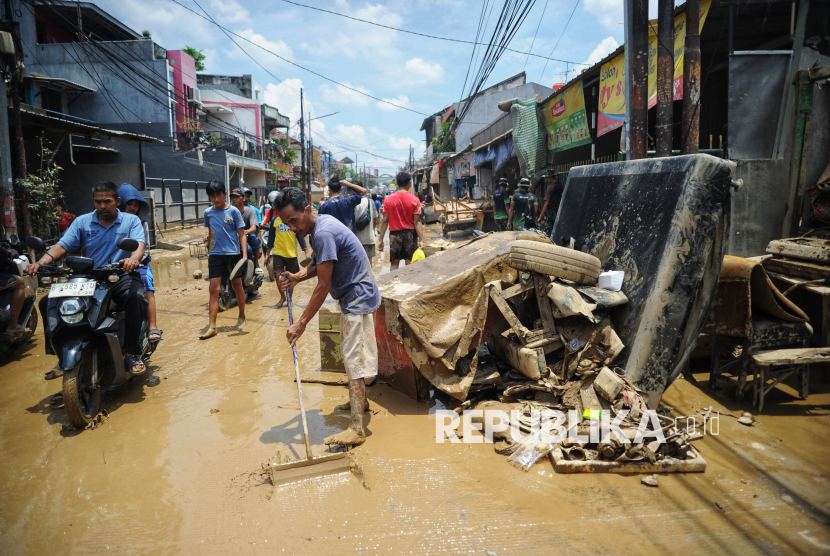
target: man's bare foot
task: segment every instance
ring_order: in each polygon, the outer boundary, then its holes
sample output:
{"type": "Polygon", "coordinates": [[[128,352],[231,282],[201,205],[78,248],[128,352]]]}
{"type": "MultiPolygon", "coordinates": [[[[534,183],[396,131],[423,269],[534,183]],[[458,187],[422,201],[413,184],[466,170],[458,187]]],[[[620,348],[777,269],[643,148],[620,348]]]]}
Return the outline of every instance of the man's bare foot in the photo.
{"type": "Polygon", "coordinates": [[[215,328],[212,327],[207,329],[208,330],[201,335],[200,335],[199,339],[202,340],[211,338],[217,335],[217,332],[215,328]]]}
{"type": "Polygon", "coordinates": [[[286,299],[285,297],[281,297],[276,306],[277,306],[278,309],[282,308],[286,303],[286,299]]]}
{"type": "Polygon", "coordinates": [[[18,338],[28,331],[26,328],[18,324],[14,327],[10,326],[6,329],[5,334],[10,335],[14,340],[18,338]]]}
{"type": "Polygon", "coordinates": [[[363,444],[366,439],[365,431],[356,431],[353,427],[349,427],[346,431],[333,435],[325,439],[325,445],[357,446],[363,444]]]}
{"type": "MultiPolygon", "coordinates": [[[[341,410],[350,411],[351,409],[351,402],[347,402],[345,403],[336,405],[334,409],[337,410],[341,410]]],[[[368,398],[365,402],[364,407],[364,412],[368,411],[369,409],[369,405],[368,398]]]]}
{"type": "Polygon", "coordinates": [[[239,316],[236,326],[237,328],[241,329],[245,323],[247,321],[246,320],[245,316],[239,316]]]}

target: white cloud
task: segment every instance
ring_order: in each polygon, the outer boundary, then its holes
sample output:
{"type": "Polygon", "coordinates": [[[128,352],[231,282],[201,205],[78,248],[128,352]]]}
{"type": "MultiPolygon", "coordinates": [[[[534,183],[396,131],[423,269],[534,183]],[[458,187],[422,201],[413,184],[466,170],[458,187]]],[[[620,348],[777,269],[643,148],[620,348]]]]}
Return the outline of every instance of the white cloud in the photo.
{"type": "MultiPolygon", "coordinates": [[[[290,120],[291,130],[291,135],[297,137],[299,134],[295,125],[299,120],[301,115],[300,104],[300,96],[299,91],[303,86],[303,82],[299,79],[294,78],[285,80],[279,84],[270,83],[266,85],[264,93],[264,99],[265,103],[276,108],[283,114],[288,116],[290,120]]],[[[325,126],[323,122],[319,120],[315,120],[311,122],[312,126],[312,134],[321,132],[325,132],[325,126]]],[[[306,114],[311,113],[313,118],[315,113],[313,103],[305,96],[304,103],[304,107],[306,114]]]]}
{"type": "Polygon", "coordinates": [[[211,17],[224,26],[231,24],[245,24],[250,25],[251,19],[250,12],[234,0],[211,0],[209,12],[211,17]]]}
{"type": "Polygon", "coordinates": [[[435,84],[441,81],[444,75],[444,70],[440,64],[430,64],[419,58],[412,58],[406,62],[404,68],[406,76],[406,81],[412,83],[424,83],[435,84]]]}
{"type": "MultiPolygon", "coordinates": [[[[328,16],[323,16],[316,19],[314,37],[330,37],[319,39],[316,43],[300,42],[299,47],[316,56],[335,56],[353,59],[362,58],[375,67],[382,66],[391,60],[401,57],[402,53],[395,47],[400,38],[397,31],[373,26],[369,27],[366,23],[328,16]]],[[[403,27],[404,21],[402,17],[385,6],[366,2],[363,7],[356,9],[350,7],[349,3],[341,0],[337,2],[333,12],[346,13],[356,18],[395,27],[403,27]]]]}
{"type": "Polygon", "coordinates": [[[623,0],[585,0],[584,5],[584,9],[591,14],[607,29],[612,32],[618,33],[622,32],[624,20],[624,4],[623,0]]]}
{"type": "MultiPolygon", "coordinates": [[[[237,38],[236,41],[239,42],[241,47],[257,60],[268,60],[268,65],[281,64],[285,62],[264,51],[267,50],[275,53],[288,60],[292,60],[294,56],[292,50],[284,41],[280,40],[276,42],[270,41],[263,36],[250,29],[243,30],[236,33],[262,48],[259,48],[237,38]]],[[[234,46],[232,49],[224,51],[227,57],[239,60],[251,60],[239,47],[234,46]]]]}
{"type": "Polygon", "coordinates": [[[323,100],[327,102],[349,106],[367,106],[369,99],[364,95],[356,91],[361,91],[367,94],[372,94],[369,90],[359,86],[353,85],[349,82],[345,82],[346,87],[339,84],[334,87],[324,84],[320,86],[320,90],[323,100]]]}
{"type": "Polygon", "coordinates": [[[601,41],[589,56],[585,63],[592,65],[598,62],[610,54],[620,46],[613,37],[607,37],[601,41]]]}
{"type": "Polygon", "coordinates": [[[395,98],[386,98],[382,99],[387,102],[377,102],[376,104],[377,108],[384,112],[390,112],[398,110],[398,106],[403,107],[411,108],[411,103],[409,99],[406,95],[402,94],[395,98]],[[397,106],[393,106],[392,104],[397,105],[397,106]]]}
{"type": "Polygon", "coordinates": [[[408,149],[412,146],[417,147],[418,143],[417,141],[411,138],[407,137],[399,137],[401,138],[389,137],[389,143],[392,148],[399,149],[408,149]]]}
{"type": "Polygon", "coordinates": [[[350,145],[358,147],[363,147],[368,144],[365,129],[359,125],[355,125],[347,126],[343,124],[337,124],[333,129],[333,133],[334,137],[350,145]]]}

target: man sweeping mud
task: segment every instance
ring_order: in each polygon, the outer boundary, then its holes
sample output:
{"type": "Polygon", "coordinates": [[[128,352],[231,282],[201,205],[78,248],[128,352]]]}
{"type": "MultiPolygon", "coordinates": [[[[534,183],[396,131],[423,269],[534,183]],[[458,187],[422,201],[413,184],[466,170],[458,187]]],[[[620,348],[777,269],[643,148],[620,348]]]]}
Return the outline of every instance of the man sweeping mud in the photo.
{"type": "Polygon", "coordinates": [[[304,332],[307,325],[320,308],[329,292],[341,308],[341,351],[349,382],[349,403],[336,409],[351,409],[351,424],[348,430],[325,439],[327,445],[359,445],[365,442],[364,413],[368,408],[364,379],[377,375],[378,356],[373,313],[380,307],[381,297],[365,250],[353,232],[331,215],[313,215],[304,193],[300,189],[289,186],[274,202],[281,219],[298,238],[309,236],[313,250],[312,263],[295,274],[285,272],[280,275],[279,287],[282,292],[297,283],[317,276],[318,281],[306,308],[299,319],[287,331],[288,342],[292,347],[304,332]]]}

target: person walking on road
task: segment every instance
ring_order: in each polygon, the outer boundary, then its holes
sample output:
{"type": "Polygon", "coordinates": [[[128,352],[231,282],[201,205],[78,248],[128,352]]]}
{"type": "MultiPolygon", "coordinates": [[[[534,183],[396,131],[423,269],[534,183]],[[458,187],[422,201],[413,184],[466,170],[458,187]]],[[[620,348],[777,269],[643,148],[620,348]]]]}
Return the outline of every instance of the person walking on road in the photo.
{"type": "Polygon", "coordinates": [[[318,215],[330,215],[334,217],[348,228],[353,229],[352,223],[355,209],[361,201],[362,197],[366,192],[366,189],[358,185],[332,175],[328,183],[328,188],[330,192],[330,197],[319,208],[318,215]],[[354,194],[348,194],[349,189],[355,192],[354,194]],[[346,191],[342,189],[345,185],[346,191]]]}
{"type": "Polygon", "coordinates": [[[531,184],[529,179],[523,177],[519,182],[519,190],[513,196],[510,205],[508,220],[508,226],[512,225],[512,229],[516,230],[520,227],[534,224],[538,216],[539,207],[537,197],[532,193],[529,190],[531,184]]]}
{"type": "MultiPolygon", "coordinates": [[[[373,264],[374,257],[377,256],[377,249],[375,231],[378,215],[375,204],[367,192],[363,195],[359,204],[354,210],[353,226],[352,227],[355,234],[362,244],[371,264],[373,264]]],[[[357,185],[363,186],[362,182],[357,182],[357,185]]]]}
{"type": "MultiPolygon", "coordinates": [[[[304,238],[296,236],[287,225],[283,223],[275,206],[272,206],[265,215],[263,225],[270,225],[265,256],[265,265],[267,266],[270,258],[272,262],[273,273],[275,277],[281,276],[283,272],[298,273],[300,269],[296,247],[298,242],[306,258],[310,257],[308,246],[304,238]]],[[[277,309],[282,308],[286,301],[285,293],[280,290],[280,299],[277,304],[277,309]]],[[[276,204],[276,199],[282,195],[283,191],[272,192],[273,198],[272,205],[276,204]]]]}
{"type": "Polygon", "coordinates": [[[327,438],[324,444],[353,446],[365,443],[364,413],[368,408],[364,379],[378,375],[378,359],[374,313],[380,307],[381,297],[368,258],[359,240],[348,228],[331,215],[314,215],[304,193],[299,188],[289,187],[275,201],[281,220],[299,237],[310,236],[313,252],[311,264],[297,273],[284,272],[280,277],[279,288],[284,291],[303,281],[316,277],[317,283],[309,301],[301,316],[288,330],[286,336],[290,345],[294,346],[329,294],[339,303],[341,311],[341,351],[349,382],[349,403],[336,408],[351,410],[351,424],[347,430],[327,438]]]}
{"type": "Polygon", "coordinates": [[[421,221],[422,205],[418,198],[409,192],[411,185],[411,175],[406,172],[399,172],[396,177],[397,191],[386,197],[383,203],[383,213],[378,248],[382,252],[384,248],[384,237],[388,226],[390,233],[390,252],[391,270],[397,269],[401,260],[404,260],[406,265],[410,264],[414,252],[418,249],[422,249],[424,245],[423,227],[421,221]]]}
{"type": "Polygon", "coordinates": [[[508,210],[506,202],[509,198],[509,181],[505,178],[500,178],[493,196],[494,218],[497,232],[506,231],[508,222],[508,210]]]}
{"type": "MultiPolygon", "coordinates": [[[[226,190],[224,183],[214,180],[207,185],[206,190],[212,205],[204,211],[204,227],[208,229],[208,234],[204,236],[203,241],[209,244],[209,327],[199,338],[207,339],[217,335],[216,322],[219,306],[219,296],[222,278],[229,278],[236,264],[242,259],[247,258],[247,249],[246,228],[240,211],[234,206],[229,205],[225,200],[226,190]]],[[[241,275],[230,281],[236,296],[239,312],[237,328],[241,328],[245,322],[245,297],[241,275]]]]}

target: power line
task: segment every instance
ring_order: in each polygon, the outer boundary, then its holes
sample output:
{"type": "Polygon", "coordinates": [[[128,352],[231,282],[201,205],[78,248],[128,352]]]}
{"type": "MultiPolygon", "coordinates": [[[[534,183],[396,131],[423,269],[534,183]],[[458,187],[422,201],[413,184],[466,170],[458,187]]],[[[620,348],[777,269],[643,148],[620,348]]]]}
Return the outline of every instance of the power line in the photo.
{"type": "Polygon", "coordinates": [[[524,65],[523,70],[525,69],[534,45],[535,45],[535,39],[538,34],[538,32],[548,4],[548,0],[546,0],[545,3],[542,14],[539,19],[535,33],[524,65]]]}
{"type": "MultiPolygon", "coordinates": [[[[344,14],[304,4],[290,0],[281,0],[284,2],[301,7],[322,12],[367,24],[400,32],[433,39],[466,44],[472,44],[478,46],[486,46],[485,44],[474,41],[470,41],[426,34],[390,26],[358,18],[344,14]]],[[[507,48],[506,50],[516,53],[544,59],[551,61],[590,66],[592,64],[580,63],[557,59],[527,52],[507,48]]]]}
{"type": "MultiPolygon", "coordinates": [[[[580,0],[577,0],[571,13],[566,23],[560,36],[551,52],[551,56],[552,56],[561,40],[573,16],[578,5],[580,0]]],[[[547,65],[547,61],[544,67],[540,76],[540,82],[543,78],[547,65]]],[[[574,62],[565,62],[570,64],[574,62]]]]}
{"type": "MultiPolygon", "coordinates": [[[[398,108],[424,116],[430,116],[428,114],[403,106],[394,103],[349,86],[328,77],[294,62],[224,27],[207,17],[184,5],[177,0],[168,0],[206,20],[211,22],[225,32],[235,36],[296,67],[308,72],[334,84],[352,91],[372,99],[389,105],[398,108]]],[[[272,77],[277,78],[268,72],[272,77]]],[[[251,56],[243,50],[249,57],[251,56]]]]}

